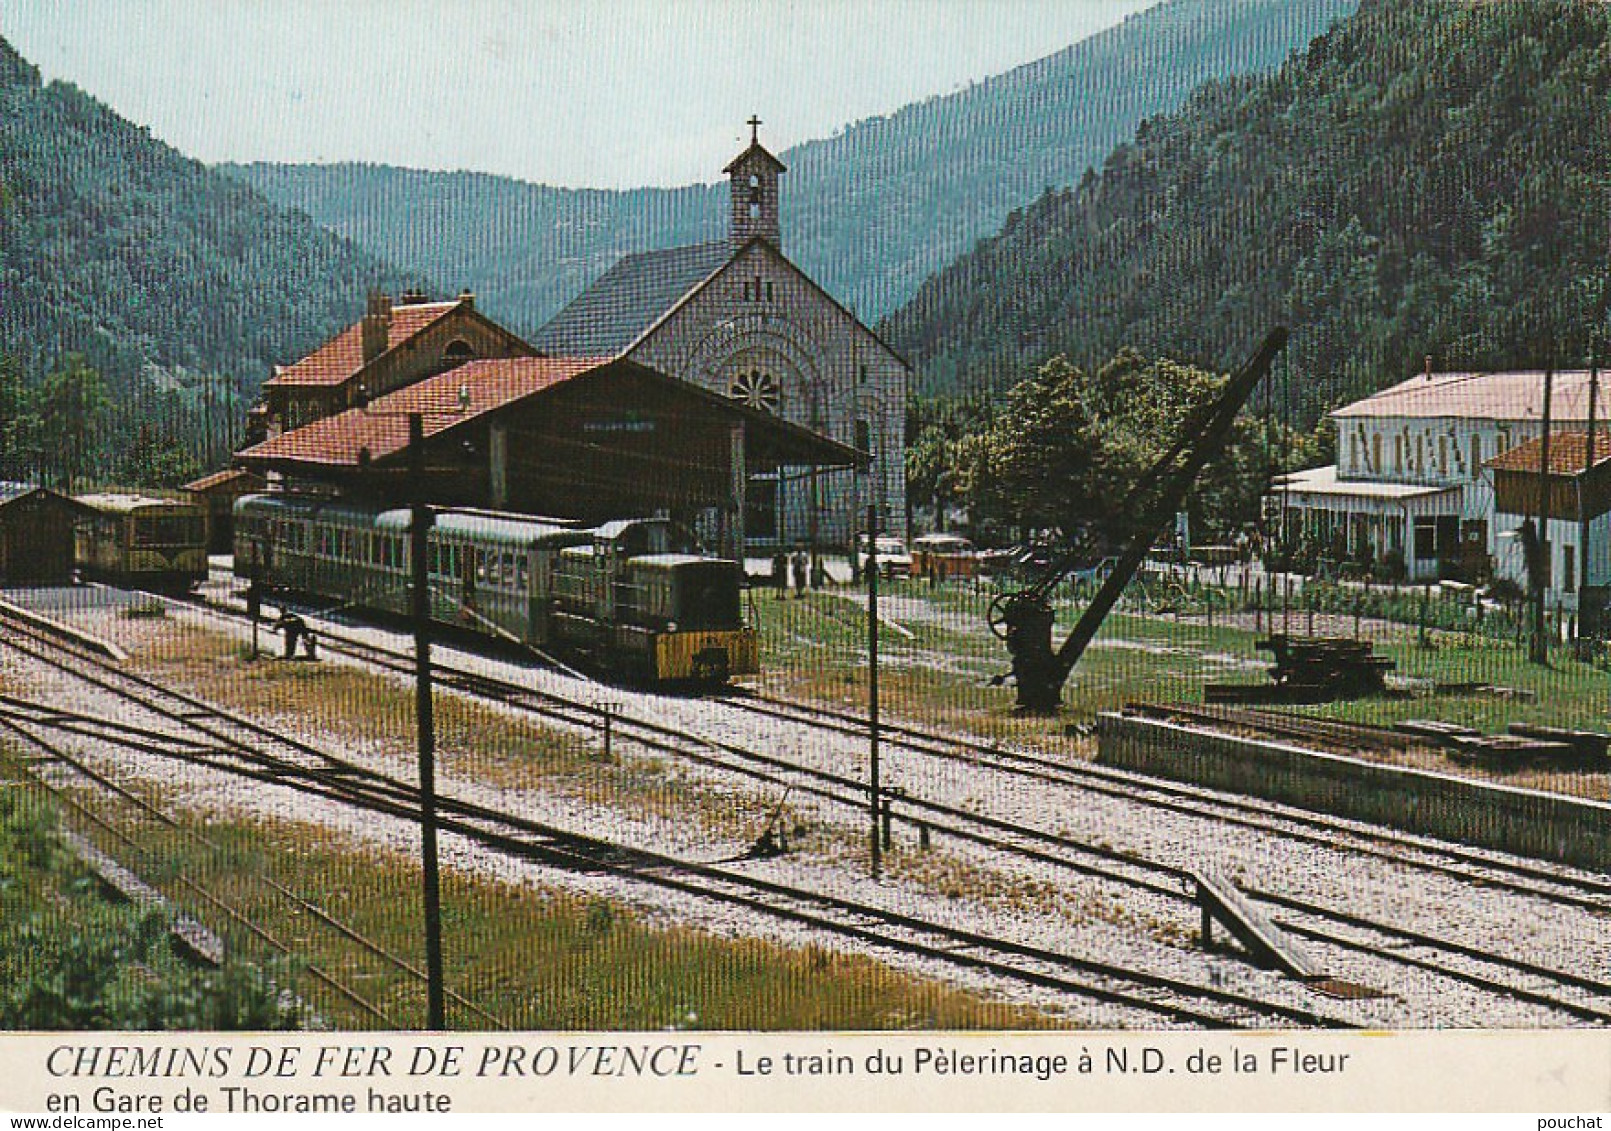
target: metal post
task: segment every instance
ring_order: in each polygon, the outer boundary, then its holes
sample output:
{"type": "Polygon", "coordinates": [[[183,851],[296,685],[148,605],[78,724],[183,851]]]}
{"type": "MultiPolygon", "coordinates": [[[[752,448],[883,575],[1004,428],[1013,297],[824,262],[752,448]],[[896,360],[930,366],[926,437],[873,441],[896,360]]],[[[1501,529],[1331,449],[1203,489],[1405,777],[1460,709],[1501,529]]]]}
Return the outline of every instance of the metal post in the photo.
{"type": "Polygon", "coordinates": [[[413,499],[411,521],[412,611],[416,656],[416,701],[421,809],[423,894],[428,996],[426,1028],[433,1031],[445,1030],[445,1003],[437,842],[434,749],[435,743],[431,688],[427,536],[432,517],[424,501],[423,472],[423,423],[421,414],[409,414],[409,470],[413,499]]]}
{"type": "Polygon", "coordinates": [[[869,547],[866,568],[868,599],[868,640],[869,660],[868,693],[870,766],[871,872],[875,879],[880,876],[882,852],[880,829],[880,735],[878,685],[879,628],[877,599],[879,570],[877,561],[876,540],[877,526],[875,505],[869,504],[867,511],[867,531],[869,547]]]}
{"type": "Polygon", "coordinates": [[[255,661],[260,658],[259,639],[259,624],[261,612],[262,573],[261,554],[261,542],[254,537],[251,542],[251,553],[250,576],[248,588],[248,609],[251,625],[251,660],[255,661]]]}

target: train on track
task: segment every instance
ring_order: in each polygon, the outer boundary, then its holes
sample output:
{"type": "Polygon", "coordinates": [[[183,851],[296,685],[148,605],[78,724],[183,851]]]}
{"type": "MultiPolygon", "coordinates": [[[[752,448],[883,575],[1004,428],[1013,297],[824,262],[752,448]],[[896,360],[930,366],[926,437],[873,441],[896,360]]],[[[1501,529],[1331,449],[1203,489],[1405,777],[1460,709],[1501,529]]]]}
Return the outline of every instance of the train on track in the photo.
{"type": "MultiPolygon", "coordinates": [[[[516,641],[539,650],[581,657],[595,666],[632,678],[655,682],[716,684],[759,671],[757,639],[743,616],[744,573],[740,563],[704,555],[691,532],[667,519],[622,520],[591,528],[568,521],[477,509],[437,508],[427,536],[427,568],[432,621],[516,641]]],[[[410,510],[360,506],[342,501],[272,493],[242,497],[235,507],[235,574],[264,586],[393,614],[407,614],[411,609],[410,510]]]]}
{"type": "Polygon", "coordinates": [[[75,526],[75,563],[82,577],[130,587],[177,592],[188,591],[206,578],[208,570],[205,514],[199,506],[188,502],[126,494],[87,494],[74,497],[83,510],[75,526]]]}

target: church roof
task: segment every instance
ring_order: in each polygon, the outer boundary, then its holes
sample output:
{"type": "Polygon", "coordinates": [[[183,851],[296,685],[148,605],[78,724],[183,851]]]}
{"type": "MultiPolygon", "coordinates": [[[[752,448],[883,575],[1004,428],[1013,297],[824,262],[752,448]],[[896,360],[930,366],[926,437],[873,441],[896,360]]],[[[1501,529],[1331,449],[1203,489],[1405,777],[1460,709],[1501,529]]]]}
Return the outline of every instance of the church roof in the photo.
{"type": "Polygon", "coordinates": [[[731,244],[726,240],[629,255],[621,259],[539,331],[533,343],[539,350],[561,355],[614,356],[622,352],[689,293],[727,264],[734,254],[731,244]]]}
{"type": "Polygon", "coordinates": [[[753,142],[746,150],[735,158],[723,169],[723,173],[730,173],[750,163],[752,159],[757,159],[772,166],[776,172],[784,172],[788,169],[782,162],[763,146],[757,142],[753,142]]]}

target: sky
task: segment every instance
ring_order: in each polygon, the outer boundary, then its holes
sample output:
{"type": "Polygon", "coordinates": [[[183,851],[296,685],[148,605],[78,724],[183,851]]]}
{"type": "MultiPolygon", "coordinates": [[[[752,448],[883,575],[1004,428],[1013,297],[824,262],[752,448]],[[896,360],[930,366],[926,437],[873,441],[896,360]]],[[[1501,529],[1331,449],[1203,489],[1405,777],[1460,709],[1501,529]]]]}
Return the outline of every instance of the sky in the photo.
{"type": "Polygon", "coordinates": [[[775,152],[1053,53],[1158,0],[0,0],[0,34],[51,79],[70,81],[188,155],[205,161],[374,162],[443,170],[468,169],[569,187],[619,188],[713,181],[749,136],[744,120],[759,115],[762,141],[775,152]]]}

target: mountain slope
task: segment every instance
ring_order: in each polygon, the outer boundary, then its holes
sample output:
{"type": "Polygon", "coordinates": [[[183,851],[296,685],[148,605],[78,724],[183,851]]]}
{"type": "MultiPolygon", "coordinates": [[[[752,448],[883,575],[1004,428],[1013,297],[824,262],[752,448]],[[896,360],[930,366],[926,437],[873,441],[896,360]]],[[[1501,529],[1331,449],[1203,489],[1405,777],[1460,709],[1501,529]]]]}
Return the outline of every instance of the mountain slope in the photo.
{"type": "MultiPolygon", "coordinates": [[[[785,246],[792,258],[837,296],[875,318],[902,302],[927,275],[966,249],[1047,186],[1071,184],[1147,117],[1174,108],[1206,78],[1269,69],[1355,7],[1358,0],[1169,0],[1061,52],[958,92],[853,125],[835,137],[795,147],[779,155],[791,171],[783,178],[785,246]]],[[[484,175],[423,173],[378,166],[223,166],[280,203],[291,205],[391,261],[478,291],[483,307],[531,333],[622,253],[719,237],[726,230],[726,186],[620,192],[562,190],[484,175]]]]}
{"type": "Polygon", "coordinates": [[[1611,8],[1588,0],[1541,0],[1520,4],[1449,0],[1367,0],[1358,12],[1272,76],[1214,83],[1176,115],[1152,120],[1078,189],[1048,194],[924,287],[883,329],[936,387],[1017,380],[1035,363],[1060,351],[1082,361],[1104,358],[1121,346],[1214,364],[1230,361],[1272,322],[1290,324],[1294,409],[1307,417],[1417,370],[1426,354],[1446,368],[1543,364],[1551,354],[1580,363],[1589,322],[1603,317],[1611,227],[1603,178],[1611,164],[1611,8]]]}
{"type": "Polygon", "coordinates": [[[226,375],[239,393],[250,397],[275,364],[292,361],[362,311],[366,289],[378,283],[395,285],[405,278],[366,252],[170,148],[67,83],[41,84],[37,70],[0,39],[0,355],[11,355],[35,378],[70,351],[82,352],[110,381],[119,403],[154,390],[173,390],[206,374],[226,375]]]}

